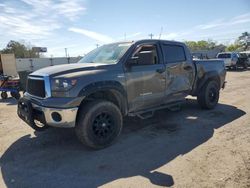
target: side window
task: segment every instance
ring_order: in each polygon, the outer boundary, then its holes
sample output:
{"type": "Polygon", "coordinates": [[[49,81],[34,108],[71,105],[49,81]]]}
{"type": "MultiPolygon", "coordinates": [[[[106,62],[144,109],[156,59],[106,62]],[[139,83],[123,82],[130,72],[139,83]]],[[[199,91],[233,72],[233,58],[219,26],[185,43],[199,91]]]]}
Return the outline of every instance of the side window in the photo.
{"type": "Polygon", "coordinates": [[[164,58],[167,63],[172,63],[184,61],[186,60],[185,52],[183,47],[182,46],[174,45],[168,45],[164,44],[163,47],[164,58]]]}
{"type": "MultiPolygon", "coordinates": [[[[142,45],[137,47],[132,55],[132,58],[138,58],[140,53],[145,53],[152,52],[153,56],[153,60],[152,64],[158,64],[159,62],[159,60],[157,52],[157,47],[154,45],[142,45]]],[[[143,61],[138,61],[138,65],[151,65],[149,64],[144,64],[143,61]]]]}

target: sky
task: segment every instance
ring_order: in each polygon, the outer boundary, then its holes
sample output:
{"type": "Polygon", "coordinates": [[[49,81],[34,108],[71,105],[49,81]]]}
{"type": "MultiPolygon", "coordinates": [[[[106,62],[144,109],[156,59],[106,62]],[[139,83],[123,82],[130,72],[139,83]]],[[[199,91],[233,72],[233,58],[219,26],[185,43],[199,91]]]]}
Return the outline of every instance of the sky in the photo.
{"type": "Polygon", "coordinates": [[[128,40],[130,41],[135,40],[149,38],[149,34],[153,33],[153,38],[182,41],[189,40],[206,40],[211,39],[227,45],[233,43],[235,39],[245,31],[250,32],[250,0],[202,0],[133,0],[48,0],[0,0],[0,49],[4,48],[10,40],[14,40],[24,42],[28,45],[32,45],[42,47],[47,47],[48,51],[44,55],[48,57],[56,57],[65,56],[65,48],[67,48],[68,55],[72,57],[82,55],[95,48],[97,44],[100,45],[112,42],[128,40]]]}

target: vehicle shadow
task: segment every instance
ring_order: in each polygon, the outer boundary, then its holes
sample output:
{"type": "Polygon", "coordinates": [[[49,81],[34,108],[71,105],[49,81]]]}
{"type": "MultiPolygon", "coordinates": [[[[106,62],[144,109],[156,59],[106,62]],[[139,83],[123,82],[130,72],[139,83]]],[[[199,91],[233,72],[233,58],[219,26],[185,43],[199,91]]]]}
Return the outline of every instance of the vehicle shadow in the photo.
{"type": "Polygon", "coordinates": [[[224,104],[220,104],[213,110],[206,111],[199,108],[195,100],[187,100],[181,111],[173,112],[162,110],[156,113],[154,117],[146,120],[142,120],[135,118],[126,118],[124,121],[124,130],[118,141],[114,145],[102,150],[96,151],[87,149],[80,144],[75,137],[73,129],[55,129],[51,128],[44,132],[35,133],[35,136],[27,135],[22,137],[12,144],[1,157],[0,162],[2,176],[7,187],[98,187],[119,179],[137,176],[141,176],[148,179],[152,184],[164,186],[170,186],[174,185],[174,178],[169,174],[162,173],[157,169],[168,163],[179,155],[183,155],[191,151],[213,137],[214,130],[219,128],[243,116],[245,112],[233,106],[224,104]]]}
{"type": "Polygon", "coordinates": [[[17,105],[17,100],[15,98],[11,97],[10,97],[6,99],[0,99],[0,103],[6,103],[8,105],[17,105]]]}
{"type": "Polygon", "coordinates": [[[244,72],[250,70],[249,66],[247,69],[241,68],[235,69],[237,70],[231,69],[227,69],[228,72],[244,72]]]}

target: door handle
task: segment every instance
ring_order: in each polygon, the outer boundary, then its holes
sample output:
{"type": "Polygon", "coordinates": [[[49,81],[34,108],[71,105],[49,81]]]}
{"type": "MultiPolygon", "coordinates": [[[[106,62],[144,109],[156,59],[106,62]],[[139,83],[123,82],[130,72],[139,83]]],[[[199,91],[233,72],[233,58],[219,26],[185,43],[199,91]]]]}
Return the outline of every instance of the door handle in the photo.
{"type": "Polygon", "coordinates": [[[163,73],[167,70],[164,68],[159,68],[161,69],[156,69],[156,72],[161,74],[162,73],[163,73]]]}

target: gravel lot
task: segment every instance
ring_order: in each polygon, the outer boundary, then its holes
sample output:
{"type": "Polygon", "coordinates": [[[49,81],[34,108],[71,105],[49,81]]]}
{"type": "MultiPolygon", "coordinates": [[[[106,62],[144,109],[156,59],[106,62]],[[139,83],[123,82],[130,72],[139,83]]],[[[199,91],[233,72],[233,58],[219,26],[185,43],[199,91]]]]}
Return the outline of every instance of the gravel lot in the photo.
{"type": "Polygon", "coordinates": [[[130,118],[125,120],[123,132],[117,143],[111,147],[98,151],[91,151],[82,146],[76,138],[72,129],[49,129],[41,133],[35,132],[19,119],[16,114],[16,103],[14,99],[0,100],[0,187],[100,187],[153,187],[162,186],[185,187],[250,187],[250,84],[250,70],[246,71],[228,72],[226,89],[221,92],[220,104],[212,111],[201,110],[194,99],[190,97],[179,112],[171,112],[166,110],[158,111],[152,119],[142,120],[130,118]]]}

